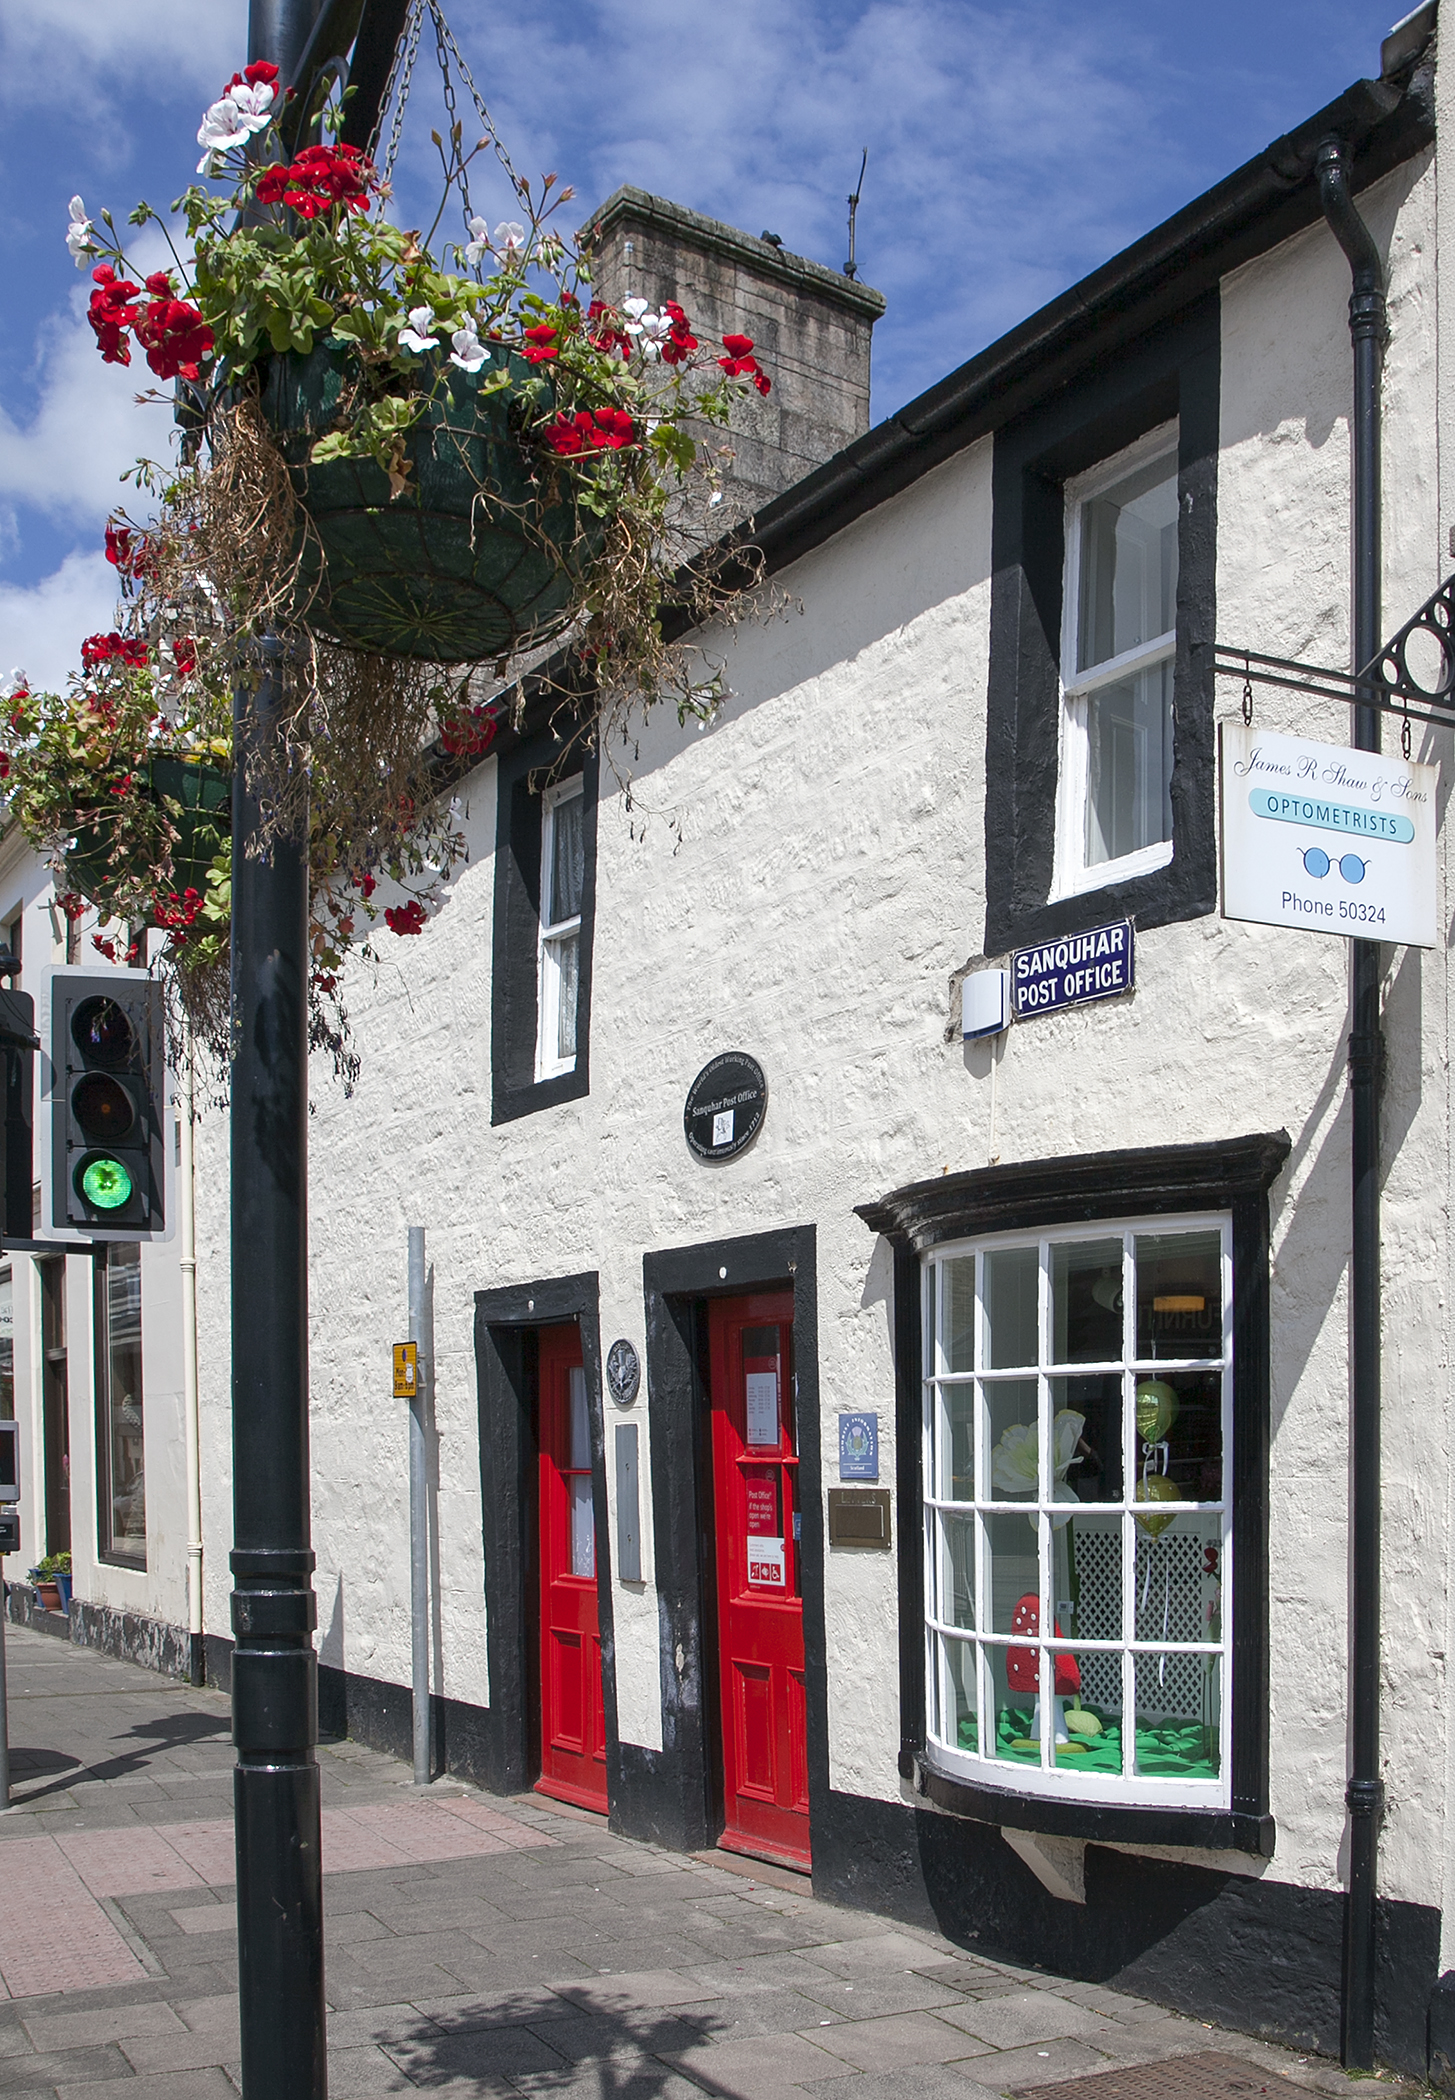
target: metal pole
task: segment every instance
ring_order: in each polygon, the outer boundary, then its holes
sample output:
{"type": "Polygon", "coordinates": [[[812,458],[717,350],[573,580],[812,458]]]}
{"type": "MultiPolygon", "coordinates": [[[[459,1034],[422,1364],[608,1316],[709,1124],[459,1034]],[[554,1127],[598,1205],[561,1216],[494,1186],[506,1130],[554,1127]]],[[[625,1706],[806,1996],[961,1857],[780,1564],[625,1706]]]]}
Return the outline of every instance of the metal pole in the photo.
{"type": "Polygon", "coordinates": [[[427,1400],[429,1373],[427,1354],[425,1228],[408,1227],[408,1338],[417,1345],[417,1367],[414,1397],[410,1403],[409,1434],[413,1732],[414,1784],[429,1785],[432,1775],[429,1670],[428,1510],[427,1497],[427,1400]]]}
{"type": "Polygon", "coordinates": [[[193,1042],[189,1032],[181,1073],[179,1112],[180,1161],[177,1176],[179,1223],[179,1266],[182,1290],[184,1431],[188,1505],[187,1580],[190,1682],[198,1687],[205,1682],[205,1654],[203,1636],[203,1546],[201,1504],[195,1213],[195,1058],[193,1042]]]}
{"type": "Polygon", "coordinates": [[[315,1755],[317,1728],[316,1606],[311,1581],[306,1267],[307,823],[259,851],[261,813],[249,763],[251,754],[277,748],[286,704],[283,643],[272,637],[260,644],[257,690],[239,686],[235,707],[234,854],[232,901],[233,1035],[231,1129],[234,1514],[232,1671],[242,2083],[245,2100],[323,2100],[326,2090],[319,1773],[315,1755]]]}
{"type": "MultiPolygon", "coordinates": [[[[1379,944],[1358,940],[1351,944],[1348,1065],[1351,1103],[1352,1230],[1350,1268],[1351,1373],[1350,1766],[1346,1792],[1350,1842],[1344,1941],[1342,2060],[1351,2069],[1372,2069],[1374,2057],[1378,1834],[1386,1797],[1380,1769],[1380,1723],[1381,1285],[1379,1179],[1379,1096],[1384,1049],[1381,1025],[1379,944]]],[[[1382,264],[1375,243],[1351,200],[1346,146],[1333,137],[1318,147],[1317,170],[1324,213],[1352,268],[1349,324],[1353,350],[1353,668],[1362,672],[1381,648],[1381,367],[1387,328],[1382,264]]],[[[1362,697],[1353,707],[1354,746],[1370,751],[1380,748],[1380,710],[1362,697]]]]}
{"type": "Polygon", "coordinates": [[[0,1810],[10,1807],[10,1773],[8,1735],[8,1710],[6,1674],[5,1621],[8,1610],[8,1603],[3,1576],[3,1563],[0,1563],[0,1810]]]}

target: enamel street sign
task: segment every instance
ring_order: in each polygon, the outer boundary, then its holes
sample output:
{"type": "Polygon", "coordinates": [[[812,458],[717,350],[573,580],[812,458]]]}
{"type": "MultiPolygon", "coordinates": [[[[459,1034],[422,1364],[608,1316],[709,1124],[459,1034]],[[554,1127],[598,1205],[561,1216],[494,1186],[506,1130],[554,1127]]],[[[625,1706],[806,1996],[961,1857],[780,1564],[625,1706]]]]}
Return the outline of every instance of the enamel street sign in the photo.
{"type": "Polygon", "coordinates": [[[1221,725],[1221,840],[1223,915],[1229,918],[1421,947],[1437,946],[1435,833],[1438,766],[1225,723],[1221,725]]]}

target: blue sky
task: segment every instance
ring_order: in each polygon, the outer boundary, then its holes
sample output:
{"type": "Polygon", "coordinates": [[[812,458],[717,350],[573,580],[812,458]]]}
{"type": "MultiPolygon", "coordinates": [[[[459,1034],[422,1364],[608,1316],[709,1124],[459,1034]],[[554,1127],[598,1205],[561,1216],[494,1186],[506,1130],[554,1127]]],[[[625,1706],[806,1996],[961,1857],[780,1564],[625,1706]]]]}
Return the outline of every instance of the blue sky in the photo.
{"type": "MultiPolygon", "coordinates": [[[[870,158],[859,222],[860,275],[890,302],[875,334],[873,416],[886,415],[1378,65],[1379,43],[1401,6],[1365,0],[1227,0],[1212,8],[1155,0],[617,0],[562,0],[533,11],[486,0],[446,0],[452,26],[521,172],[556,169],[588,209],[627,180],[840,268],[846,255],[846,200],[866,145],[870,158]]],[[[83,634],[109,622],[112,578],[98,552],[102,525],[130,461],[167,444],[164,412],[134,407],[135,375],[101,365],[83,318],[88,285],[63,248],[67,200],[75,192],[122,220],[139,196],[163,206],[191,180],[199,115],[244,56],[247,0],[0,0],[0,307],[6,350],[0,394],[0,672],[17,663],[50,684],[63,678],[83,634]]],[[[429,126],[441,120],[437,75],[423,51],[399,170],[402,213],[415,224],[424,205],[429,126]]]]}

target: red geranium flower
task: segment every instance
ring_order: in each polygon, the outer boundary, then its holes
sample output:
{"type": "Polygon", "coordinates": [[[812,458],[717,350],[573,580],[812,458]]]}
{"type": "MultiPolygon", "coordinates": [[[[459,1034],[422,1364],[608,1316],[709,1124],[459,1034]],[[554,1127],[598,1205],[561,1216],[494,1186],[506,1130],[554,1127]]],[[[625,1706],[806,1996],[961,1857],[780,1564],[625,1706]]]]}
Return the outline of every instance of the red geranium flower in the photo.
{"type": "Polygon", "coordinates": [[[684,361],[698,348],[698,340],[690,331],[690,325],[682,308],[675,302],[668,300],[663,302],[662,311],[670,317],[673,324],[666,340],[662,343],[660,353],[663,362],[673,365],[684,361]]]}
{"type": "Polygon", "coordinates": [[[136,325],[138,310],[134,302],[141,297],[141,287],[121,278],[108,263],[93,270],[93,278],[98,287],[91,295],[87,319],[95,332],[104,361],[126,365],[130,364],[130,351],[125,332],[136,325]]]}
{"type": "Polygon", "coordinates": [[[147,646],[140,638],[122,636],[119,632],[113,631],[108,634],[94,634],[84,639],[81,646],[82,668],[91,669],[109,661],[117,660],[138,668],[147,664],[147,646]]]}
{"type": "Polygon", "coordinates": [[[441,747],[447,755],[477,757],[487,752],[495,738],[498,724],[495,709],[483,704],[462,708],[442,721],[440,731],[441,747]]]}
{"type": "Polygon", "coordinates": [[[144,316],[134,324],[138,341],[146,348],[148,365],[159,378],[170,379],[180,376],[190,380],[198,379],[200,361],[211,354],[215,337],[196,308],[169,295],[155,298],[147,307],[144,316]]]}
{"type": "Polygon", "coordinates": [[[368,191],[375,174],[372,164],[360,149],[347,145],[304,147],[288,167],[270,166],[260,181],[255,195],[262,204],[282,203],[309,221],[338,206],[360,213],[369,209],[368,191]]]}
{"type": "Polygon", "coordinates": [[[195,641],[190,638],[178,638],[173,645],[173,659],[178,677],[185,679],[193,674],[197,665],[197,654],[195,641]]]}
{"type": "Polygon", "coordinates": [[[123,572],[130,570],[133,556],[131,531],[126,528],[119,528],[108,525],[105,531],[105,552],[107,561],[123,572]]]}
{"type": "Polygon", "coordinates": [[[624,356],[630,354],[632,341],[623,328],[617,310],[597,299],[592,299],[587,314],[588,339],[592,346],[602,352],[620,350],[624,356]]]}
{"type": "Polygon", "coordinates": [[[562,413],[543,428],[542,439],[558,456],[572,456],[609,449],[620,450],[632,444],[636,436],[634,421],[628,411],[608,406],[594,411],[583,409],[571,414],[562,413]]]}
{"type": "Polygon", "coordinates": [[[722,339],[728,355],[718,359],[719,365],[731,377],[749,377],[760,394],[765,396],[771,391],[771,383],[752,354],[754,346],[752,339],[740,334],[730,334],[722,339]]]}
{"type": "Polygon", "coordinates": [[[385,908],[384,917],[389,929],[398,935],[420,934],[426,922],[427,915],[423,906],[415,899],[409,899],[403,906],[385,908]]]}
{"type": "Polygon", "coordinates": [[[527,362],[537,363],[553,360],[558,356],[557,330],[552,324],[535,324],[524,331],[525,347],[522,353],[527,362]]]}

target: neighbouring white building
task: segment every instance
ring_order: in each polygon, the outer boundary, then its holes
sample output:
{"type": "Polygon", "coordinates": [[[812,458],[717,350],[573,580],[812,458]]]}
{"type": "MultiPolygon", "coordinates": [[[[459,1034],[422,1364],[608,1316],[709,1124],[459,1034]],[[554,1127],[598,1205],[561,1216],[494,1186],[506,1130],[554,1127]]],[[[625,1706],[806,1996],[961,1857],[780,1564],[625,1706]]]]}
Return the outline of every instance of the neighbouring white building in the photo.
{"type": "MultiPolygon", "coordinates": [[[[1349,1830],[1351,1577],[1349,960],[1345,941],[1220,915],[1218,725],[1243,719],[1213,650],[1351,664],[1350,266],[1322,215],[1314,155],[1338,136],[1387,278],[1382,601],[1391,632],[1436,592],[1455,554],[1455,250],[1437,239],[1455,201],[1455,67],[1438,70],[1433,3],[1390,37],[1383,69],[757,512],[755,533],[791,609],[725,640],[732,696],[709,731],[653,717],[623,783],[593,755],[541,792],[551,734],[529,715],[460,786],[473,853],[441,914],[349,992],[363,1075],[348,1099],[320,1072],[310,1136],[314,1524],[324,1725],[407,1750],[411,1651],[406,1410],[390,1397],[390,1348],[405,1332],[405,1227],[427,1228],[432,1320],[431,1638],[436,1758],[496,1790],[534,1786],[607,1811],[615,1828],[690,1850],[715,1843],[811,1868],[816,1888],[1060,1972],[1117,1982],[1207,2019],[1337,2051],[1349,1830]],[[965,986],[1021,951],[1056,951],[1130,922],[1135,989],[966,1040],[965,986]]],[[[1452,1599],[1449,853],[1440,839],[1436,945],[1383,950],[1383,1663],[1376,2051],[1449,2083],[1455,2046],[1455,1731],[1447,1685],[1452,1599]]],[[[212,1116],[197,1131],[202,1466],[208,1667],[227,1677],[229,1478],[226,1132],[212,1116]]],[[[1334,698],[1260,684],[1254,727],[1345,746],[1350,711],[1334,698]]],[[[97,1562],[98,1595],[181,1623],[178,1607],[97,1562]]],[[[37,1391],[38,1286],[27,1276],[29,1338],[15,1342],[16,1393],[37,1391]]],[[[144,1357],[165,1311],[160,1249],[142,1259],[144,1357]]],[[[1411,753],[1451,779],[1450,730],[1416,720],[1411,753]]]]}

